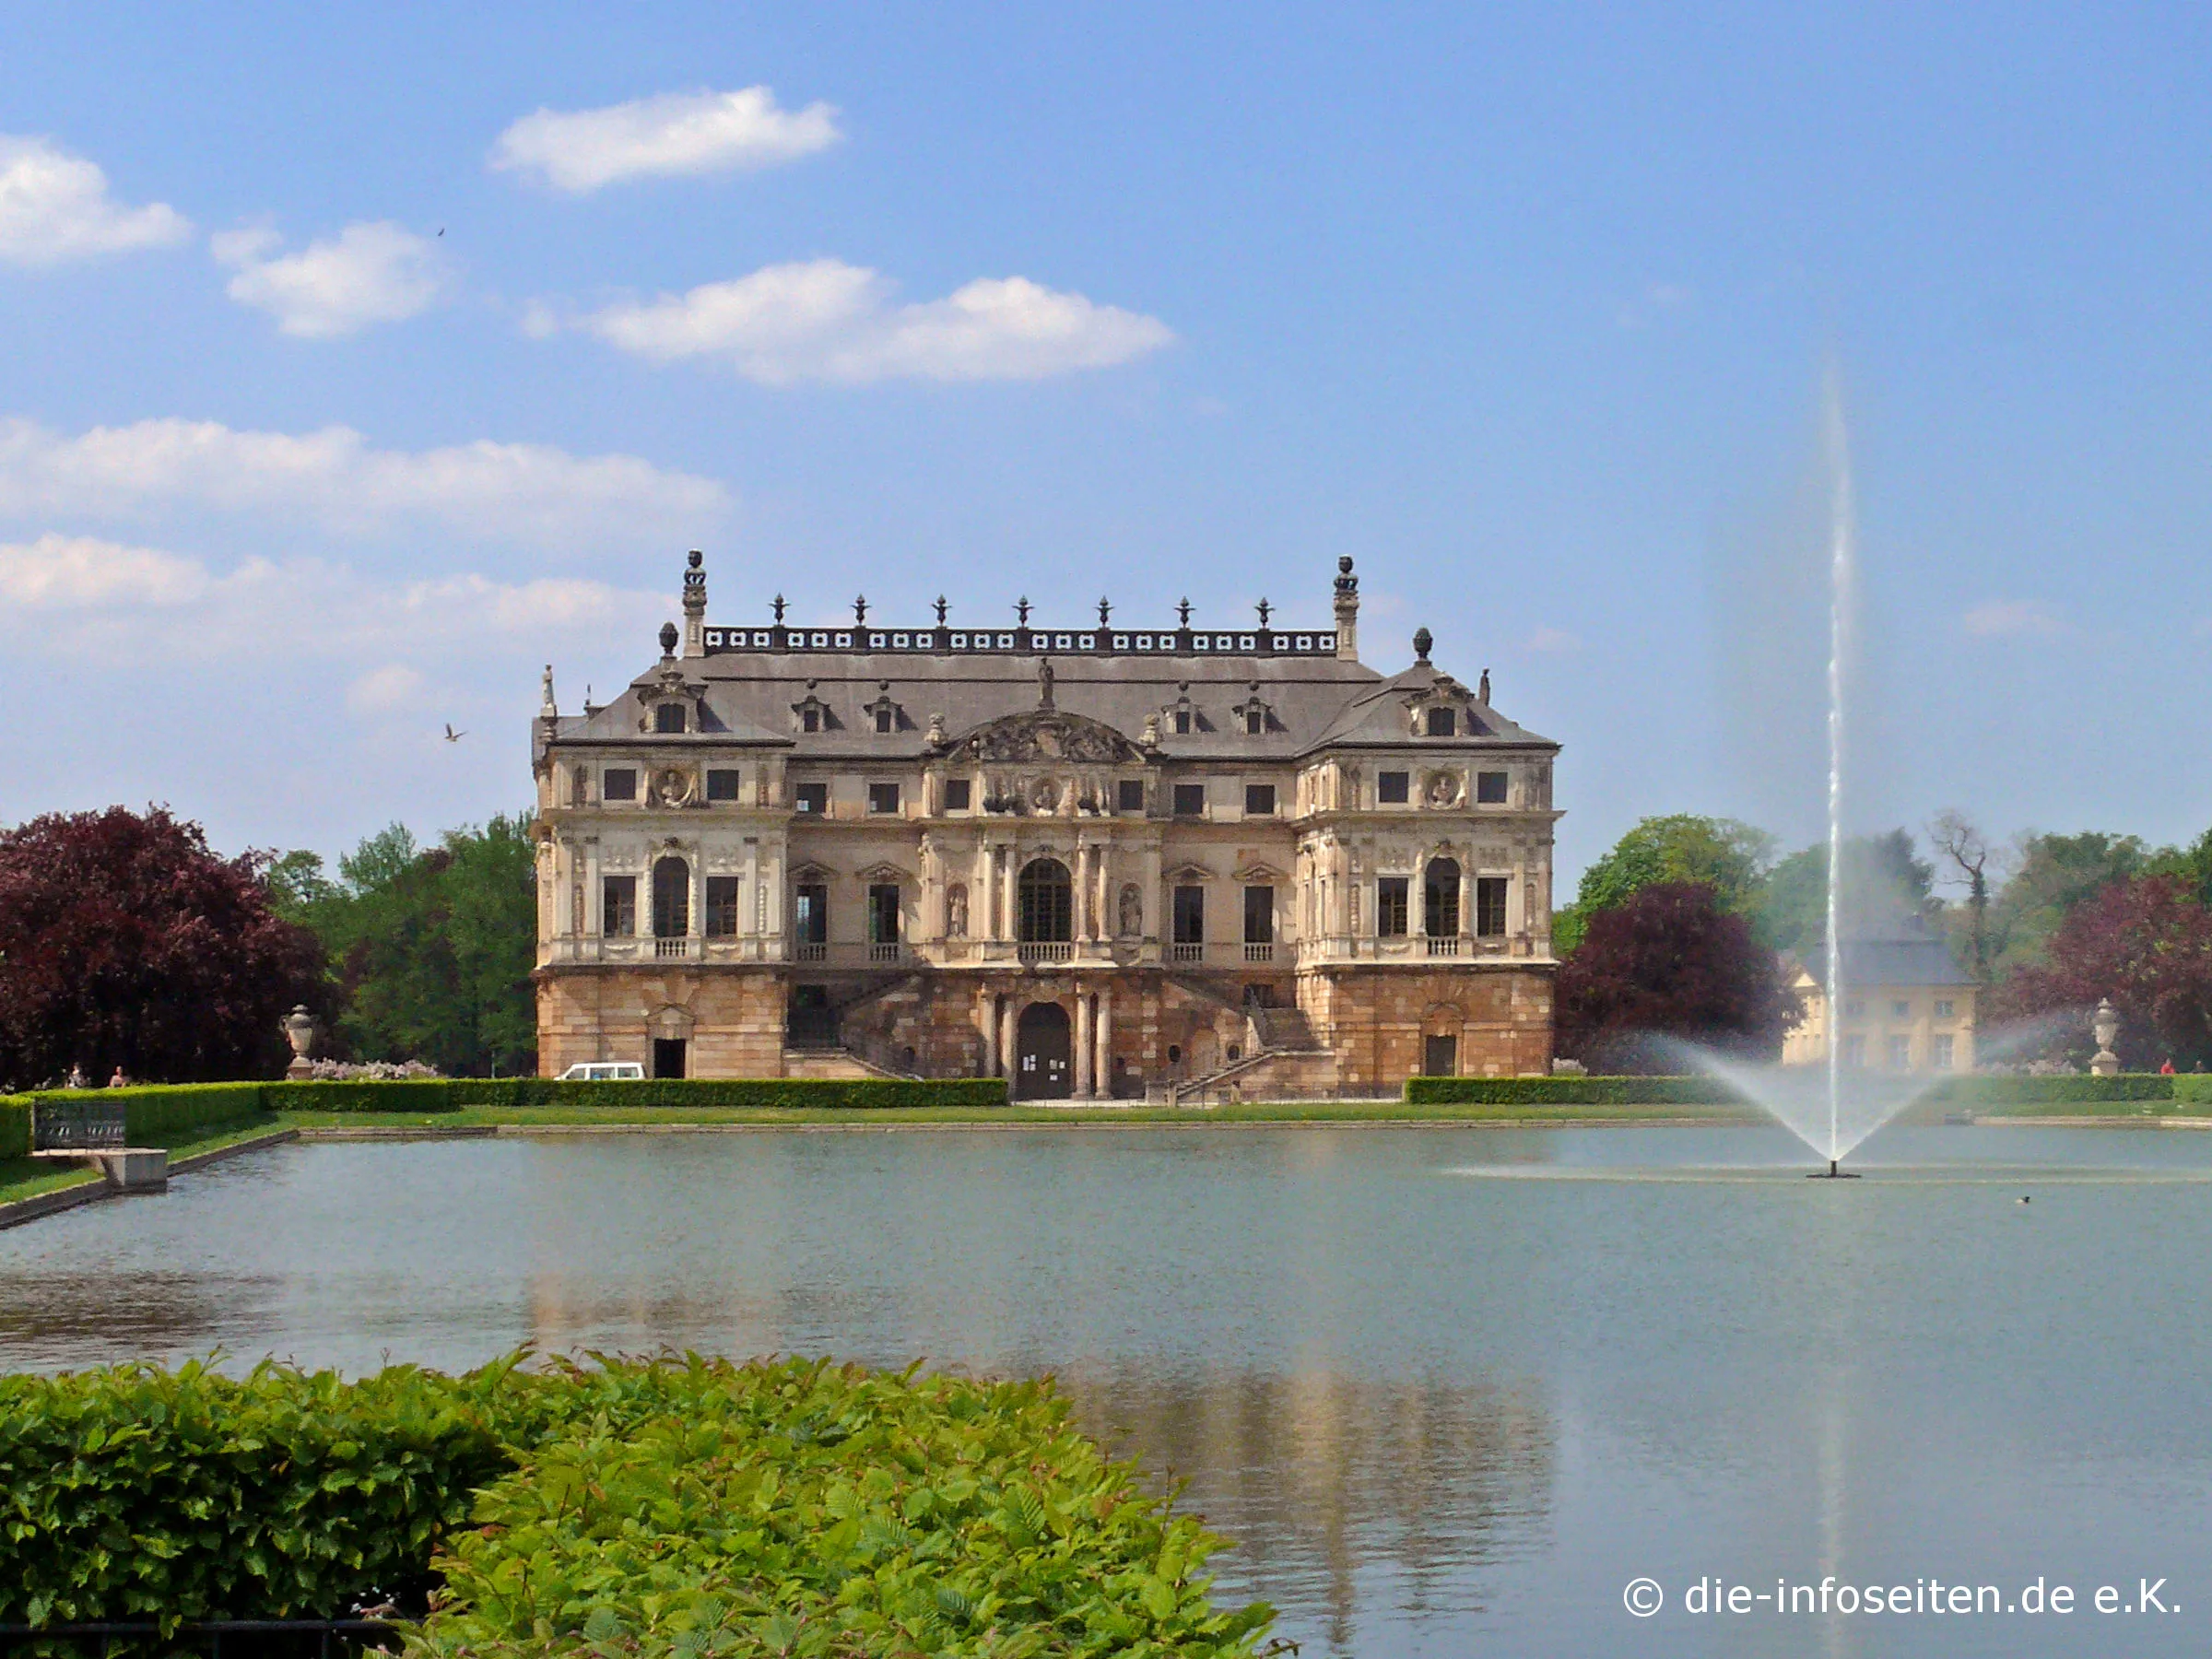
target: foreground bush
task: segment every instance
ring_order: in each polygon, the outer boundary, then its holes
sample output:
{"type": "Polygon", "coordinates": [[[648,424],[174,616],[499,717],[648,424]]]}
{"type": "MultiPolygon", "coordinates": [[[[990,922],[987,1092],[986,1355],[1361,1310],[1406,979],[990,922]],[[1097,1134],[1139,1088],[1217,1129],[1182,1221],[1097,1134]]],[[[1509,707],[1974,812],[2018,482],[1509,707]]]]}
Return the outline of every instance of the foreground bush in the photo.
{"type": "Polygon", "coordinates": [[[55,1378],[0,1378],[0,1624],[333,1616],[394,1596],[431,1612],[409,1641],[420,1659],[504,1653],[1038,1655],[1171,1653],[1215,1659],[1253,1653],[1271,1611],[1216,1612],[1201,1565],[1221,1542],[1135,1486],[1135,1471],[1067,1426],[1067,1407],[1045,1382],[988,1383],[794,1361],[741,1366],[694,1359],[522,1370],[511,1359],[456,1378],[399,1366],[357,1383],[266,1363],[236,1382],[193,1364],[174,1372],[136,1364],[55,1378]]]}

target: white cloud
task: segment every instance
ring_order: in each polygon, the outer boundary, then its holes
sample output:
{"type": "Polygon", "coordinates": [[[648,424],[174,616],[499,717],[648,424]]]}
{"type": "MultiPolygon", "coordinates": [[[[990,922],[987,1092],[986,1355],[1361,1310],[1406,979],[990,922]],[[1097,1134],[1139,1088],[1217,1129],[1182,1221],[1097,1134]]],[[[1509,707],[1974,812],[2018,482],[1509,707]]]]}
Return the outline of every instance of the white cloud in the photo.
{"type": "Polygon", "coordinates": [[[603,636],[633,630],[640,652],[651,650],[653,628],[674,609],[666,596],[559,577],[509,583],[471,572],[428,580],[381,581],[337,563],[302,558],[277,563],[253,558],[218,573],[195,555],[46,534],[29,543],[0,545],[0,635],[18,649],[95,647],[126,653],[133,660],[251,652],[375,665],[353,681],[347,699],[357,711],[397,707],[424,684],[416,664],[450,666],[456,653],[495,648],[534,654],[542,647],[596,643],[603,636]]]}
{"type": "Polygon", "coordinates": [[[617,537],[665,539],[694,534],[720,521],[731,505],[726,490],[711,478],[661,469],[628,454],[578,456],[544,445],[477,442],[415,453],[373,448],[358,431],[336,426],[304,434],[240,431],[214,422],[157,419],[67,437],[24,419],[0,420],[0,516],[141,520],[183,508],[305,517],[328,529],[361,535],[397,524],[424,524],[511,544],[578,546],[617,537]]]}
{"type": "Polygon", "coordinates": [[[825,259],[769,266],[742,278],[608,308],[586,318],[581,325],[621,349],[663,362],[701,356],[725,359],[748,379],[776,386],[808,380],[856,382],[900,377],[942,380],[1028,379],[1122,363],[1172,342],[1173,333],[1159,320],[1046,288],[1023,277],[975,279],[942,300],[900,305],[892,302],[893,285],[872,270],[825,259]]]}
{"type": "Polygon", "coordinates": [[[176,243],[192,234],[191,222],[163,203],[128,208],[110,199],[105,174],[97,164],[62,149],[47,138],[0,135],[0,262],[37,268],[110,253],[176,243]]]}
{"type": "Polygon", "coordinates": [[[1991,600],[1970,608],[1963,618],[1964,629],[1971,635],[1986,638],[2017,637],[2047,637],[2062,632],[2063,623],[2048,606],[2039,601],[1991,600]]]}
{"type": "Polygon", "coordinates": [[[359,677],[348,688],[346,699],[347,708],[358,714],[389,713],[415,701],[425,685],[423,674],[404,663],[389,663],[359,677]]]}
{"type": "Polygon", "coordinates": [[[64,610],[115,603],[161,606],[186,604],[205,594],[207,575],[199,562],[159,550],[49,533],[28,544],[0,544],[0,597],[18,607],[64,610]]]}
{"type": "Polygon", "coordinates": [[[1532,652],[1545,654],[1570,653],[1579,649],[1583,642],[1577,635],[1548,626],[1538,626],[1525,641],[1525,648],[1532,652]]]}
{"type": "Polygon", "coordinates": [[[821,150],[841,139],[834,108],[819,101],[795,112],[781,110],[770,88],[758,86],[736,91],[664,94],[594,110],[563,112],[542,109],[512,124],[499,137],[488,162],[494,171],[524,171],[561,191],[582,194],[631,178],[755,170],[787,162],[821,150]]]}
{"type": "Polygon", "coordinates": [[[432,241],[387,220],[350,224],[334,240],[319,240],[295,254],[275,255],[282,239],[265,227],[223,233],[210,239],[215,258],[237,270],[226,287],[232,300],[272,314],[284,334],[304,338],[335,338],[353,334],[372,324],[405,321],[435,304],[447,285],[445,264],[432,241]]]}

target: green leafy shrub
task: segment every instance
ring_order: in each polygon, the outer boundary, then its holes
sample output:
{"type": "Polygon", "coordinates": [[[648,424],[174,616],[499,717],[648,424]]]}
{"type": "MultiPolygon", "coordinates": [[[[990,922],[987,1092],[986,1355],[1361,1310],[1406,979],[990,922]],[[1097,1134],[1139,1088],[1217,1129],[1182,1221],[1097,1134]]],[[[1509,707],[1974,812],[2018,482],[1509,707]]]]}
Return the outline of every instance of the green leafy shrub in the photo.
{"type": "Polygon", "coordinates": [[[32,1149],[32,1100],[27,1096],[0,1096],[0,1160],[28,1157],[32,1149]]]}
{"type": "Polygon", "coordinates": [[[1417,1077],[1406,1079],[1403,1097],[1408,1104],[1514,1105],[1661,1105],[1706,1106],[1741,1103],[1742,1097],[1720,1079],[1704,1076],[1603,1077],[1551,1077],[1488,1078],[1460,1077],[1417,1077]]]}
{"type": "Polygon", "coordinates": [[[280,1082],[262,1085],[262,1100],[271,1111],[337,1112],[442,1112],[459,1110],[448,1079],[405,1078],[280,1082]]]}
{"type": "Polygon", "coordinates": [[[509,1361],[458,1379],[398,1366],[356,1383],[268,1363],[234,1381],[194,1362],[173,1371],[137,1363],[56,1377],[0,1376],[0,1623],[329,1616],[344,1612],[359,1597],[417,1586],[444,1531],[466,1520],[472,1492],[512,1466],[498,1411],[501,1394],[533,1389],[509,1361]]]}
{"type": "Polygon", "coordinates": [[[801,1078],[652,1079],[629,1081],[566,1081],[538,1078],[488,1079],[455,1078],[446,1085],[455,1106],[499,1109],[535,1107],[755,1110],[769,1109],[853,1110],[1003,1106],[1008,1102],[1006,1079],[812,1079],[801,1078]]]}
{"type": "Polygon", "coordinates": [[[2170,1078],[2172,1097],[2176,1101],[2195,1104],[2212,1103],[2212,1074],[2180,1074],[2170,1078]]]}
{"type": "Polygon", "coordinates": [[[487,1653],[1000,1655],[1149,1653],[1216,1659],[1250,1654],[1273,1614],[1265,1606],[1218,1613],[1201,1567],[1221,1541],[1135,1485],[1135,1472],[1074,1430],[1049,1382],[994,1383],[794,1361],[740,1366],[692,1358],[521,1370],[515,1357],[458,1378],[399,1366],[357,1382],[268,1363],[234,1381],[194,1363],[172,1372],[141,1363],[55,1377],[0,1377],[0,1624],[335,1615],[370,1600],[431,1593],[431,1616],[410,1641],[422,1659],[487,1653]]]}
{"type": "Polygon", "coordinates": [[[2174,1098],[2177,1078],[2155,1073],[2136,1073],[2104,1077],[2082,1074],[2041,1077],[1975,1076],[1948,1078],[1935,1088],[1929,1098],[1944,1102],[2016,1106],[2165,1101],[2174,1098]]]}
{"type": "Polygon", "coordinates": [[[253,1117],[263,1112],[263,1084],[249,1082],[135,1086],[90,1090],[43,1090],[29,1097],[38,1101],[86,1101],[124,1106],[126,1135],[133,1146],[165,1147],[253,1117]]]}
{"type": "Polygon", "coordinates": [[[741,1367],[694,1360],[688,1366],[633,1371],[600,1373],[624,1397],[554,1438],[478,1497],[473,1531],[453,1533],[436,1563],[444,1585],[411,1652],[427,1659],[492,1653],[753,1655],[1172,1653],[1197,1659],[1250,1653],[1272,1610],[1215,1611],[1201,1564],[1221,1542],[1135,1486],[1133,1471],[1068,1427],[1065,1406],[1046,1385],[889,1374],[797,1361],[741,1367]],[[657,1393],[665,1408],[640,1420],[635,1409],[657,1393]]]}

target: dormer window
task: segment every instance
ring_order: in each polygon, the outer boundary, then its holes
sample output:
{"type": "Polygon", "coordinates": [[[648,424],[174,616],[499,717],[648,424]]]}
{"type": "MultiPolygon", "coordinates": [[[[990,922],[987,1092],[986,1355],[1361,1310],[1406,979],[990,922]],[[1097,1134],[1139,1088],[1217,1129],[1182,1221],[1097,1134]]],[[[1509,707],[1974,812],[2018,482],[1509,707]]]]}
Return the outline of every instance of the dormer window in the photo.
{"type": "Polygon", "coordinates": [[[688,729],[688,710],[681,702],[662,702],[655,709],[655,731],[663,735],[683,734],[688,729]]]}
{"type": "Polygon", "coordinates": [[[1253,682],[1245,700],[1232,708],[1232,713],[1240,723],[1245,735],[1258,737],[1283,729],[1272,708],[1264,699],[1258,682],[1253,682]]]}
{"type": "Polygon", "coordinates": [[[810,679],[806,683],[806,695],[799,701],[791,705],[794,716],[794,729],[803,734],[818,734],[836,729],[838,723],[827,704],[816,693],[817,681],[810,679]]]}
{"type": "Polygon", "coordinates": [[[1457,711],[1450,707],[1431,707],[1426,711],[1426,734],[1432,737],[1450,737],[1457,735],[1457,711]]]}
{"type": "Polygon", "coordinates": [[[1247,735],[1260,735],[1265,733],[1265,716],[1263,711],[1255,708],[1247,710],[1245,713],[1246,732],[1247,735]]]}
{"type": "Polygon", "coordinates": [[[877,735],[892,735],[910,727],[902,708],[890,695],[888,681],[879,681],[877,695],[872,701],[863,705],[864,712],[870,717],[873,729],[877,735]]]}
{"type": "Polygon", "coordinates": [[[816,733],[821,729],[821,711],[818,708],[810,705],[803,708],[800,712],[802,729],[808,733],[816,733]]]}
{"type": "Polygon", "coordinates": [[[1194,716],[1192,710],[1186,706],[1176,709],[1173,714],[1173,729],[1179,735],[1188,735],[1192,732],[1194,716]]]}
{"type": "Polygon", "coordinates": [[[879,706],[873,711],[876,732],[880,735],[890,734],[893,730],[895,711],[888,706],[879,706]]]}

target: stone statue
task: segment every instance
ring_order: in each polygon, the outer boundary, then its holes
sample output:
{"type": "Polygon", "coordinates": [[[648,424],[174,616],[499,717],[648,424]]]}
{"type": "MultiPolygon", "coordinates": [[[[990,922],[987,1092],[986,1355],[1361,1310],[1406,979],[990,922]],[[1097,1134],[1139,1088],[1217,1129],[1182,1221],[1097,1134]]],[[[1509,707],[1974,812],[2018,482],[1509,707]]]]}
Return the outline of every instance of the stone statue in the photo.
{"type": "Polygon", "coordinates": [[[1159,747],[1160,733],[1160,716],[1155,712],[1147,716],[1142,730],[1140,740],[1142,747],[1148,748],[1159,747]]]}
{"type": "Polygon", "coordinates": [[[929,719],[925,740],[930,747],[942,747],[947,740],[946,717],[942,712],[934,712],[929,719]]]}
{"type": "Polygon", "coordinates": [[[1141,935],[1143,927],[1143,907],[1140,888],[1134,883],[1127,883],[1121,888],[1118,902],[1117,933],[1122,937],[1134,937],[1141,935]]]}
{"type": "Polygon", "coordinates": [[[1038,673],[1040,690],[1039,709],[1051,710],[1054,708],[1054,671],[1048,657],[1040,657],[1038,673]]]}
{"type": "Polygon", "coordinates": [[[956,882],[949,887],[947,893],[947,930],[948,937],[964,938],[968,931],[968,891],[965,884],[956,882]]]}
{"type": "Polygon", "coordinates": [[[312,1051],[318,1030],[317,1023],[304,1005],[298,1005],[280,1025],[293,1051],[293,1058],[286,1069],[287,1079],[300,1080],[312,1076],[312,1051]]]}
{"type": "Polygon", "coordinates": [[[1489,670],[1486,667],[1481,672],[1478,684],[1477,700],[1487,707],[1491,703],[1491,685],[1489,670]]]}

